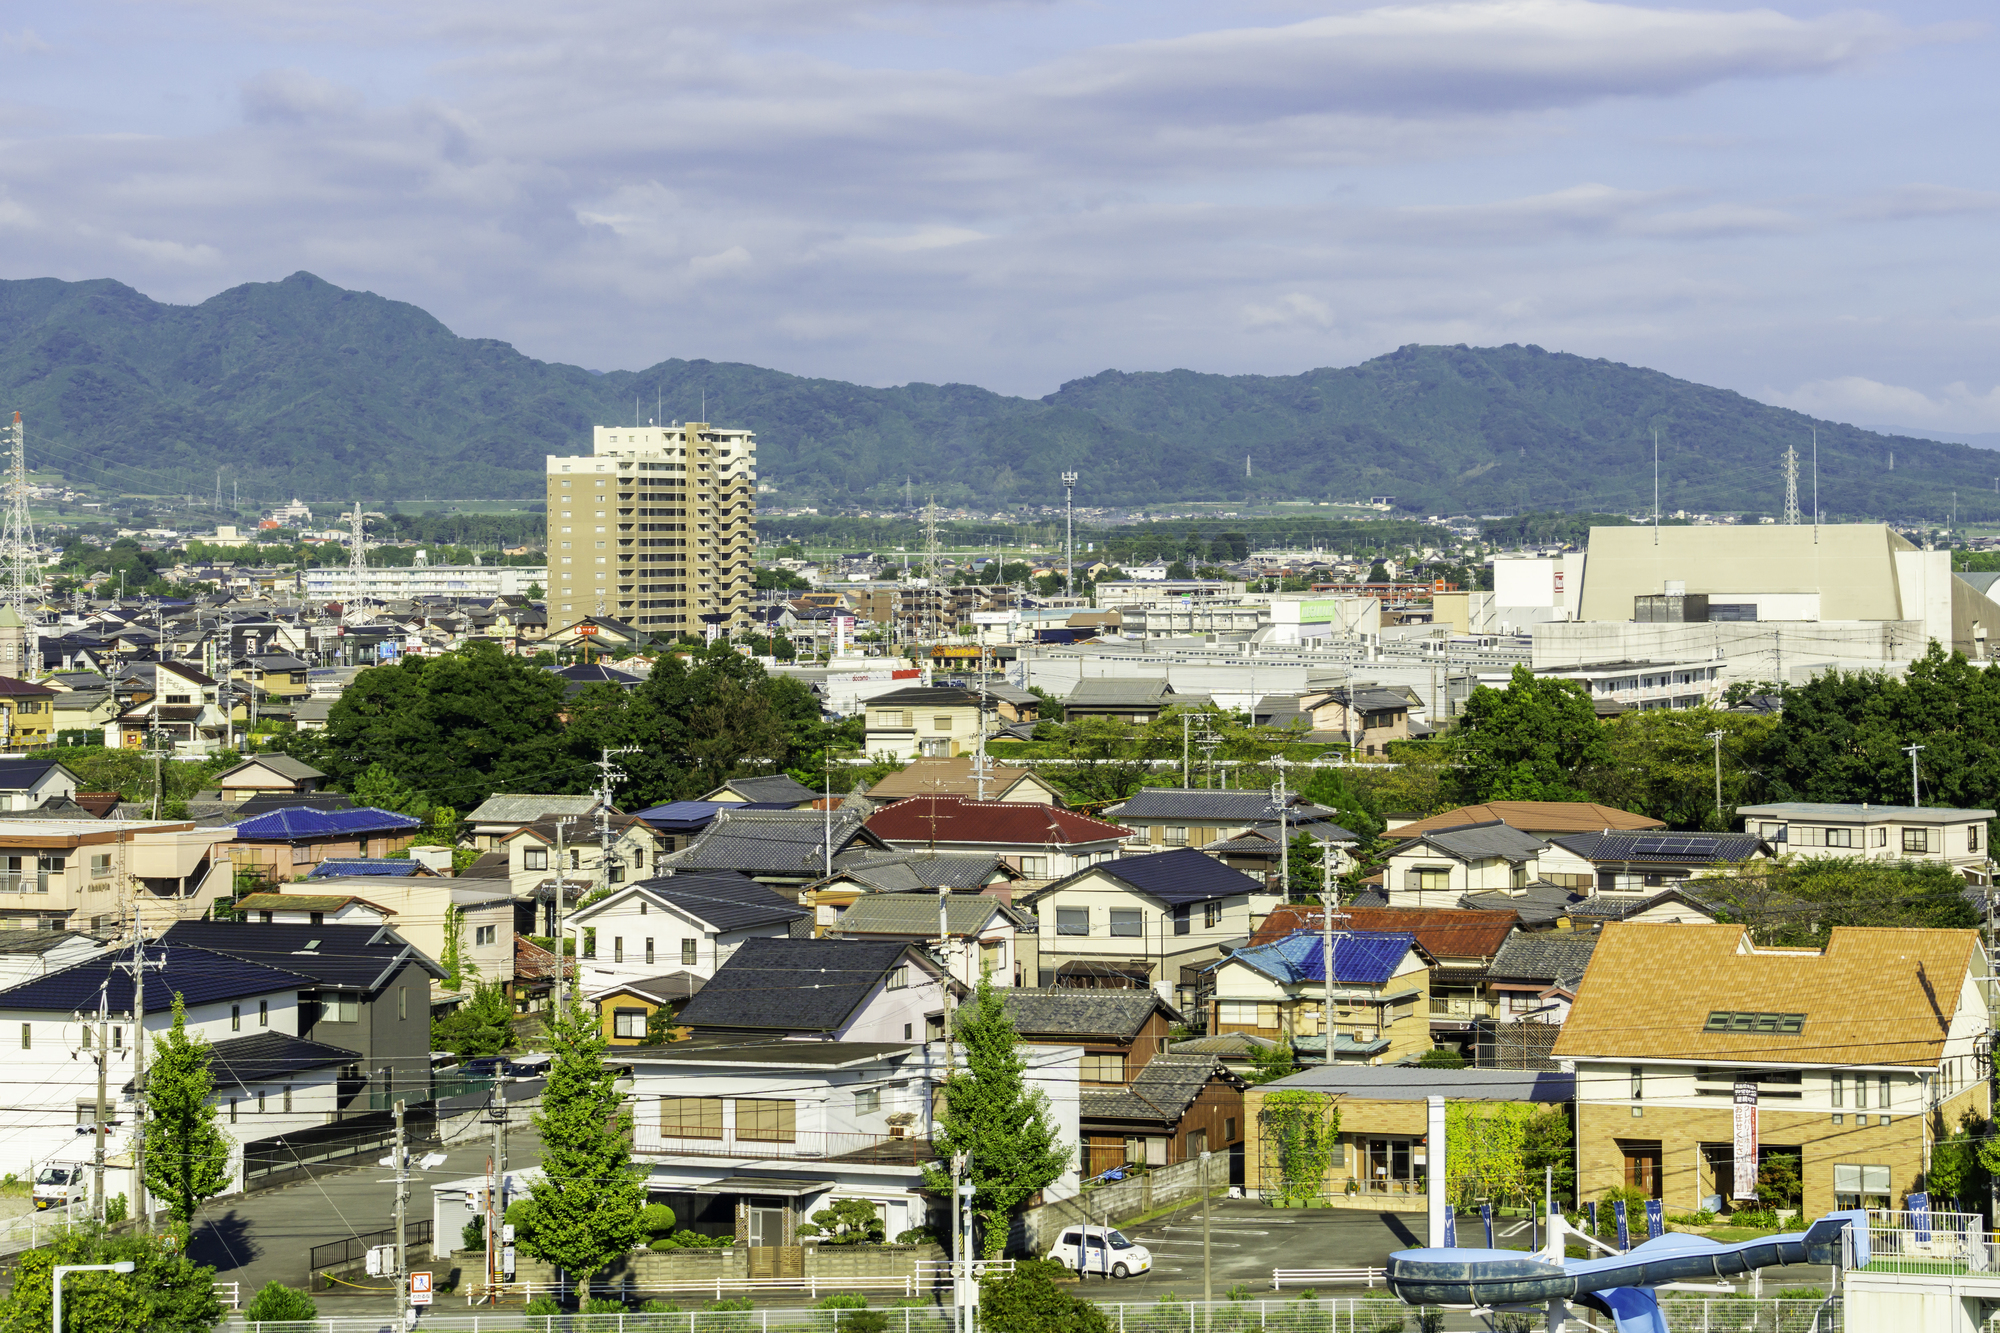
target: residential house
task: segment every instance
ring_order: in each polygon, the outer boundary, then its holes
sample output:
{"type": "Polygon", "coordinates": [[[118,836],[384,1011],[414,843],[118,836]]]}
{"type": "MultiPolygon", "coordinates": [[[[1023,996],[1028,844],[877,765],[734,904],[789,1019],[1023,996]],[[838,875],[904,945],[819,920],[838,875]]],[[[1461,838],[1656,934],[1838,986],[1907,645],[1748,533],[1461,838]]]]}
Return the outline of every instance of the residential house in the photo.
{"type": "Polygon", "coordinates": [[[1488,970],[1487,988],[1489,1009],[1475,1025],[1472,1040],[1457,1047],[1480,1067],[1552,1070],[1558,1068],[1551,1051],[1581,986],[1598,938],[1594,932],[1558,930],[1514,934],[1501,949],[1488,970]]]}
{"type": "Polygon", "coordinates": [[[216,783],[224,802],[238,802],[260,795],[302,795],[321,791],[327,775],[313,767],[284,754],[268,753],[250,758],[218,775],[216,783]]]}
{"type": "Polygon", "coordinates": [[[1755,834],[1594,832],[1556,836],[1538,856],[1539,877],[1554,884],[1606,894],[1652,896],[1662,889],[1684,887],[1691,878],[1740,872],[1754,862],[1769,859],[1774,848],[1755,834]]]}
{"type": "MultiPolygon", "coordinates": [[[[306,877],[308,881],[333,880],[355,877],[385,878],[437,878],[437,872],[424,862],[413,858],[382,857],[378,858],[356,857],[352,858],[330,858],[317,863],[306,877]]],[[[439,850],[450,852],[450,848],[438,849],[426,848],[413,850],[439,850]]]]}
{"type": "Polygon", "coordinates": [[[185,945],[291,973],[298,1036],[354,1052],[342,1070],[342,1110],[387,1112],[399,1098],[415,1103],[430,1100],[430,981],[444,978],[443,967],[410,944],[396,929],[385,925],[307,925],[183,920],[165,932],[166,946],[185,945]]]}
{"type": "Polygon", "coordinates": [[[1305,832],[1333,854],[1336,874],[1352,867],[1351,852],[1360,839],[1337,823],[1336,813],[1293,793],[1285,797],[1282,822],[1277,799],[1265,791],[1144,788],[1125,800],[1106,807],[1105,815],[1133,831],[1126,851],[1197,846],[1238,869],[1261,874],[1276,874],[1281,827],[1294,836],[1305,832]]]}
{"type": "Polygon", "coordinates": [[[1803,858],[1846,857],[1892,860],[1920,860],[1946,864],[1975,884],[1986,882],[1990,858],[1986,832],[1994,810],[1794,802],[1738,807],[1747,833],[1754,833],[1779,853],[1803,858]]]}
{"type": "Polygon", "coordinates": [[[168,745],[178,754],[209,754],[229,727],[229,717],[218,701],[218,682],[189,664],[172,661],[141,661],[122,667],[112,683],[122,709],[104,729],[104,744],[112,748],[136,749],[168,745]]]}
{"type": "Polygon", "coordinates": [[[571,828],[583,828],[599,807],[598,797],[591,795],[548,795],[498,794],[488,798],[466,815],[473,847],[482,851],[492,851],[503,836],[525,825],[561,819],[572,820],[571,828]]]}
{"type": "MultiPolygon", "coordinates": [[[[665,1009],[671,1020],[705,984],[705,979],[685,970],[655,976],[620,980],[583,994],[596,1011],[607,1043],[614,1046],[643,1046],[651,1044],[648,1033],[655,1014],[665,1009]]],[[[678,1034],[685,1035],[687,1029],[676,1029],[678,1034]]]]}
{"type": "Polygon", "coordinates": [[[232,892],[231,859],[232,829],[200,827],[191,821],[104,820],[85,817],[55,819],[23,817],[0,820],[0,928],[60,930],[73,927],[109,932],[123,930],[136,911],[148,925],[158,927],[183,915],[196,915],[232,892]]]}
{"type": "Polygon", "coordinates": [[[1520,831],[1500,821],[1494,821],[1433,830],[1399,842],[1387,856],[1382,879],[1389,907],[1457,907],[1465,896],[1485,891],[1524,891],[1538,876],[1538,857],[1547,845],[1541,838],[1520,831]]]}
{"type": "Polygon", "coordinates": [[[664,840],[648,823],[633,815],[605,815],[602,820],[580,821],[545,820],[521,826],[495,840],[495,849],[506,854],[509,878],[517,897],[530,898],[556,874],[609,888],[656,872],[665,851],[664,840]],[[612,832],[609,861],[605,857],[605,844],[599,827],[608,827],[612,832]]]}
{"type": "Polygon", "coordinates": [[[944,1040],[946,990],[965,992],[928,953],[904,940],[756,938],[744,940],[682,1011],[679,1019],[699,1038],[715,1035],[772,1038],[787,1037],[834,1041],[884,1042],[944,1040]]]}
{"type": "Polygon", "coordinates": [[[286,653],[264,653],[238,657],[229,664],[230,679],[243,687],[229,691],[236,702],[236,717],[239,722],[251,720],[258,714],[261,705],[274,707],[282,714],[297,702],[310,697],[309,672],[311,663],[286,653]]]}
{"type": "Polygon", "coordinates": [[[1253,1134],[1246,1154],[1244,1192],[1251,1198],[1315,1195],[1338,1207],[1415,1212],[1427,1185],[1428,1098],[1442,1095],[1450,1105],[1466,1106],[1474,1115],[1511,1104],[1558,1115],[1573,1096],[1576,1079],[1565,1073],[1357,1065],[1344,1063],[1320,1066],[1245,1090],[1245,1116],[1252,1124],[1263,1124],[1266,1099],[1273,1093],[1313,1092],[1336,1102],[1340,1110],[1339,1141],[1332,1146],[1324,1181],[1288,1180],[1274,1136],[1253,1134]]]}
{"type": "Polygon", "coordinates": [[[237,899],[231,913],[243,921],[267,924],[321,925],[330,922],[347,925],[385,925],[395,914],[391,909],[350,894],[329,894],[256,892],[237,899]]]}
{"type": "Polygon", "coordinates": [[[1081,679],[1063,702],[1063,722],[1072,724],[1087,718],[1107,718],[1135,726],[1150,724],[1172,708],[1200,708],[1209,703],[1208,695],[1180,695],[1164,680],[1103,677],[1081,679]]]}
{"type": "Polygon", "coordinates": [[[1081,1088],[1079,1113],[1080,1157],[1090,1175],[1138,1163],[1157,1168],[1201,1160],[1204,1154],[1217,1155],[1210,1168],[1214,1185],[1241,1184],[1244,1155],[1244,1092],[1248,1082],[1213,1054],[1164,1053],[1147,1063],[1124,1088],[1081,1088]]]}
{"type": "Polygon", "coordinates": [[[317,732],[326,730],[334,701],[316,698],[305,698],[292,705],[292,721],[296,730],[303,732],[317,732]]]}
{"type": "Polygon", "coordinates": [[[652,634],[623,621],[603,616],[587,616],[545,634],[545,646],[560,653],[566,650],[581,650],[594,654],[608,653],[613,654],[641,649],[652,642],[652,634]]]}
{"type": "Polygon", "coordinates": [[[820,795],[786,774],[770,775],[734,778],[702,796],[699,800],[730,804],[748,804],[767,809],[809,809],[820,795]]]}
{"type": "Polygon", "coordinates": [[[144,947],[144,1002],[135,1001],[132,949],[103,952],[0,992],[0,1024],[15,1074],[11,1095],[18,1110],[6,1147],[6,1170],[28,1180],[41,1165],[87,1162],[93,1151],[92,1139],[78,1129],[95,1123],[99,1076],[81,1015],[94,1014],[102,1003],[113,1016],[101,1050],[110,1091],[108,1150],[126,1165],[107,1179],[106,1192],[137,1196],[131,1180],[133,1052],[140,1041],[161,1038],[173,1025],[176,998],[183,1002],[188,1033],[209,1041],[220,1125],[229,1144],[229,1192],[242,1188],[245,1154],[255,1159],[271,1138],[332,1120],[344,1106],[341,1071],[358,1057],[351,1047],[300,1038],[300,992],[313,984],[295,969],[244,959],[171,939],[144,947]],[[143,1035],[133,1032],[133,1011],[143,1011],[143,1035]]]}
{"type": "Polygon", "coordinates": [[[1420,819],[1389,815],[1384,839],[1396,840],[1416,838],[1426,833],[1496,821],[1546,841],[1557,836],[1595,832],[1631,832],[1665,829],[1663,821],[1591,802],[1495,801],[1460,807],[1420,819]]]}
{"type": "Polygon", "coordinates": [[[78,931],[33,929],[0,929],[0,990],[64,969],[113,947],[109,942],[78,931]]]}
{"type": "Polygon", "coordinates": [[[1117,858],[1089,866],[1016,901],[1036,914],[1040,923],[1041,985],[1110,985],[1149,988],[1184,1010],[1201,985],[1200,970],[1231,946],[1245,941],[1257,924],[1281,899],[1263,884],[1189,847],[1172,851],[1117,858]]]}
{"type": "Polygon", "coordinates": [[[1000,682],[989,682],[986,686],[986,693],[999,719],[1006,722],[1032,724],[1038,720],[1042,701],[1040,696],[1028,690],[1000,682]]]}
{"type": "MultiPolygon", "coordinates": [[[[797,1245],[812,1214],[846,1198],[873,1203],[891,1240],[910,1230],[949,1230],[924,1183],[924,1168],[935,1164],[933,1104],[944,1071],[942,1047],[889,1040],[737,1040],[715,1044],[698,1040],[609,1052],[606,1059],[630,1071],[634,1159],[649,1166],[649,1195],[674,1209],[679,1226],[755,1249],[797,1245]]],[[[1077,1054],[1073,1048],[1023,1048],[1030,1081],[1050,1095],[1049,1113],[1063,1142],[1075,1142],[1078,1133],[1077,1054]]],[[[1041,1192],[1044,1203],[1075,1198],[1079,1182],[1073,1168],[1041,1192]]],[[[720,975],[689,1002],[689,1010],[708,1003],[722,981],[720,975]]],[[[806,941],[822,951],[839,944],[806,941]]]]}
{"type": "MultiPolygon", "coordinates": [[[[1183,1023],[1182,1016],[1150,989],[1020,988],[1008,990],[1001,998],[1022,1042],[1032,1045],[1080,1048],[1083,1054],[1077,1077],[1085,1087],[1126,1087],[1154,1058],[1168,1051],[1170,1029],[1183,1023]]],[[[1109,1168],[1094,1168],[1085,1173],[1094,1176],[1109,1168]]]]}
{"type": "Polygon", "coordinates": [[[1385,753],[1390,742],[1410,739],[1410,699],[1399,690],[1379,686],[1359,685],[1308,691],[1299,695],[1265,697],[1251,710],[1254,725],[1305,731],[1314,740],[1337,740],[1349,744],[1355,752],[1370,755],[1385,753]]]}
{"type": "Polygon", "coordinates": [[[865,752],[909,760],[921,757],[948,758],[972,753],[987,722],[977,693],[958,687],[908,686],[875,696],[865,701],[865,752]]]}
{"type": "Polygon", "coordinates": [[[574,663],[552,670],[552,674],[565,682],[564,693],[565,702],[573,701],[578,695],[594,686],[607,685],[627,692],[641,683],[643,677],[615,669],[596,662],[586,663],[574,663]]]}
{"type": "Polygon", "coordinates": [[[1036,921],[1032,915],[990,896],[945,891],[934,895],[919,892],[863,894],[839,910],[828,935],[845,939],[902,939],[916,944],[942,937],[951,941],[946,953],[952,975],[969,988],[987,976],[996,987],[1018,987],[1035,967],[1036,921]]]}
{"type": "Polygon", "coordinates": [[[662,854],[686,849],[724,810],[734,812],[768,809],[793,809],[789,804],[764,805],[729,801],[670,801],[638,812],[634,817],[643,821],[659,836],[662,854]]]}
{"type": "Polygon", "coordinates": [[[1046,805],[997,801],[980,802],[952,796],[920,796],[898,802],[867,815],[865,829],[894,849],[970,852],[997,855],[1026,880],[1054,880],[1116,856],[1130,832],[1124,827],[1075,812],[1046,805]]]}
{"type": "MultiPolygon", "coordinates": [[[[520,902],[505,882],[492,879],[430,876],[346,876],[337,880],[340,893],[362,900],[396,927],[398,934],[424,956],[442,961],[456,957],[460,971],[455,991],[468,990],[470,982],[511,982],[514,959],[514,936],[521,925],[535,926],[533,904],[520,902]]],[[[262,895],[248,895],[238,901],[238,916],[249,921],[263,920],[262,895]]],[[[301,916],[270,911],[272,923],[311,924],[311,907],[301,916]]],[[[367,923],[368,909],[356,909],[345,919],[352,924],[367,923]]],[[[322,914],[323,922],[337,918],[322,914]]]]}
{"type": "Polygon", "coordinates": [[[810,924],[810,913],[791,899],[737,871],[701,872],[689,871],[630,883],[565,917],[562,929],[574,940],[582,988],[589,993],[622,982],[658,977],[671,968],[703,980],[714,975],[747,940],[765,937],[787,937],[810,924]]]}
{"type": "Polygon", "coordinates": [[[245,818],[234,825],[235,837],[227,850],[238,871],[277,883],[304,876],[319,862],[328,858],[379,857],[407,848],[424,824],[415,818],[370,807],[327,811],[295,806],[245,818]]]}
{"type": "Polygon", "coordinates": [[[722,810],[688,846],[661,859],[659,865],[677,875],[693,871],[740,871],[796,899],[807,885],[826,878],[838,856],[847,851],[888,852],[891,846],[866,828],[861,810],[735,810],[722,810]]]}
{"type": "Polygon", "coordinates": [[[78,776],[60,761],[47,758],[0,759],[0,812],[36,810],[54,798],[74,801],[80,784],[78,776]]]}
{"type": "Polygon", "coordinates": [[[1897,1208],[1922,1184],[1935,1139],[1956,1132],[1962,1113],[1991,1114],[1983,1044],[1989,1020],[1981,983],[1991,966],[1975,930],[1833,928],[1824,949],[1761,947],[1741,925],[1636,925],[1606,924],[1553,1053],[1575,1067],[1579,1185],[1585,1196],[1628,1185],[1663,1200],[1669,1211],[1736,1207],[1734,1151],[1741,1100],[1754,1097],[1760,1165],[1790,1157],[1803,1182],[1802,1217],[1853,1208],[1897,1208]]]}
{"type": "Polygon", "coordinates": [[[49,686],[0,675],[0,749],[13,752],[32,751],[46,748],[54,744],[57,719],[55,703],[59,692],[49,686]]]}
{"type": "Polygon", "coordinates": [[[1240,948],[1211,966],[1213,1000],[1207,1026],[1209,1033],[1236,1031],[1289,1042],[1301,1058],[1379,1064],[1414,1058],[1433,1048],[1429,1019],[1429,960],[1411,933],[1337,932],[1330,938],[1334,974],[1329,1015],[1326,964],[1329,940],[1323,933],[1302,931],[1269,944],[1240,948]],[[1333,1040],[1330,1053],[1327,1039],[1330,1016],[1333,1040]]]}
{"type": "Polygon", "coordinates": [[[883,778],[867,791],[868,799],[879,807],[913,796],[957,796],[975,800],[1010,802],[1066,807],[1068,803],[1050,782],[1027,768],[1009,767],[989,760],[982,774],[976,770],[976,755],[961,755],[954,757],[926,757],[914,759],[903,768],[883,778]]]}
{"type": "Polygon", "coordinates": [[[122,711],[108,679],[93,672],[64,674],[47,677],[38,682],[56,691],[51,701],[55,739],[62,743],[102,744],[105,726],[122,711]]]}

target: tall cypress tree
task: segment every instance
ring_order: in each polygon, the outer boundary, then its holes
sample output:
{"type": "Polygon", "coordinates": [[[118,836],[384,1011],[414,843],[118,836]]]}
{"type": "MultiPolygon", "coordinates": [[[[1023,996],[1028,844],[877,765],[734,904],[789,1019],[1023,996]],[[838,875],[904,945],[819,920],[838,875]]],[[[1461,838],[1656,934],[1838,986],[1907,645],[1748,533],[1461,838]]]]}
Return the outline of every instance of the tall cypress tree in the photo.
{"type": "Polygon", "coordinates": [[[615,1071],[603,1062],[607,1044],[598,1019],[585,1005],[574,1004],[554,1016],[549,1030],[553,1056],[542,1098],[543,1110],[531,1120],[541,1139],[544,1176],[531,1185],[528,1228],[520,1243],[531,1254],[562,1267],[572,1278],[587,1279],[634,1246],[642,1235],[639,1215],[646,1189],[631,1160],[629,1115],[621,1113],[615,1071]]]}
{"type": "MultiPolygon", "coordinates": [[[[944,1084],[946,1105],[935,1146],[944,1162],[962,1151],[972,1154],[973,1209],[985,1226],[980,1246],[985,1257],[998,1258],[1005,1250],[1012,1214],[1038,1191],[1057,1180],[1069,1166],[1074,1148],[1062,1142],[1045,1093],[1028,1085],[1026,1060],[1020,1055],[1018,1034],[989,978],[982,978],[970,1003],[956,1014],[955,1032],[965,1051],[965,1068],[950,1070],[944,1084]]],[[[948,1167],[926,1167],[926,1187],[949,1196],[951,1180],[948,1167]]]]}
{"type": "Polygon", "coordinates": [[[172,1005],[173,1025],[169,1032],[155,1039],[153,1057],[147,1072],[148,1119],[145,1126],[146,1162],[145,1183],[148,1190],[165,1201],[176,1221],[187,1225],[202,1202],[225,1189],[230,1181],[230,1140],[217,1124],[208,1040],[186,1033],[183,998],[177,992],[172,1005]]]}

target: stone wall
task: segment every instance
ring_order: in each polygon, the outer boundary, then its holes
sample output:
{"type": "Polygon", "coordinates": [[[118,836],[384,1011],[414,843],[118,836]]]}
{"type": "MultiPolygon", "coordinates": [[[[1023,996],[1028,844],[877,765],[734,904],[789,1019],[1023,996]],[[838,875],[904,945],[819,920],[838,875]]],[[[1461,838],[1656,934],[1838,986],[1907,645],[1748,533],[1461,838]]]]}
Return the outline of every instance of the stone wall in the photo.
{"type": "MultiPolygon", "coordinates": [[[[1194,1160],[1149,1170],[1139,1176],[1089,1189],[1087,1199],[1078,1197],[1029,1209],[1018,1215],[1009,1231],[1009,1254],[1045,1256],[1061,1227],[1082,1222],[1086,1205],[1091,1223],[1116,1225],[1165,1206],[1199,1198],[1201,1162],[1194,1160]]],[[[1229,1165],[1226,1154],[1218,1153],[1210,1163],[1210,1195],[1227,1194],[1229,1165]]]]}

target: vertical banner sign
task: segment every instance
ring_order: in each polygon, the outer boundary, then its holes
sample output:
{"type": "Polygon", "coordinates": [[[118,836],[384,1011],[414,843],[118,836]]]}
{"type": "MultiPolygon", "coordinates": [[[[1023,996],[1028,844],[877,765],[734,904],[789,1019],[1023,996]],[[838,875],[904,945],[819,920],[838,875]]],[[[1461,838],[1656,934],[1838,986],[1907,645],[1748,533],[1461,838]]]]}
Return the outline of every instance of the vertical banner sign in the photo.
{"type": "Polygon", "coordinates": [[[1630,1237],[1627,1202],[1621,1199],[1614,1201],[1613,1206],[1616,1225],[1618,1249],[1622,1252],[1630,1249],[1630,1237]]]}
{"type": "Polygon", "coordinates": [[[1661,1200],[1653,1199],[1645,1202],[1648,1239],[1656,1239],[1664,1236],[1663,1205],[1661,1200]]]}
{"type": "Polygon", "coordinates": [[[1591,1235],[1595,1237],[1599,1236],[1599,1223],[1598,1202],[1593,1200],[1587,1203],[1591,1235]]]}
{"type": "Polygon", "coordinates": [[[1758,1114],[1758,1085],[1752,1080],[1740,1078],[1734,1084],[1734,1180],[1733,1197],[1737,1200],[1754,1200],[1757,1196],[1759,1161],[1758,1114]]]}
{"type": "Polygon", "coordinates": [[[1455,1248],[1457,1244],[1455,1230],[1455,1217],[1456,1209],[1448,1205],[1444,1213],[1444,1224],[1443,1247],[1448,1248],[1455,1248]]]}
{"type": "Polygon", "coordinates": [[[1926,1191],[1908,1195],[1908,1209],[1917,1242],[1926,1244],[1932,1239],[1931,1213],[1930,1200],[1926,1191]]]}
{"type": "Polygon", "coordinates": [[[1486,1247],[1492,1249],[1495,1243],[1493,1225],[1492,1208],[1490,1202],[1481,1204],[1480,1210],[1484,1226],[1486,1247]]]}

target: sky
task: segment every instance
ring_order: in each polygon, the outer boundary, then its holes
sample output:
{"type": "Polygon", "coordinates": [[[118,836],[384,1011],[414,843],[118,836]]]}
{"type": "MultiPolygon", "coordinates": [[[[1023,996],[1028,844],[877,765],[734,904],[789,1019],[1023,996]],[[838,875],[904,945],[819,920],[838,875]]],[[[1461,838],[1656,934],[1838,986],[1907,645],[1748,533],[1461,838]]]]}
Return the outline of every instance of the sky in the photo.
{"type": "Polygon", "coordinates": [[[504,339],[531,356],[609,370],[680,357],[739,361],[875,385],[957,381],[1035,397],[1103,369],[1281,374],[1357,363],[1407,343],[1526,344],[1641,365],[1840,420],[1942,433],[2000,432],[2000,146],[2000,31],[1971,0],[1904,0],[1892,7],[1486,0],[1381,5],[1335,0],[1192,4],[1177,0],[17,0],[0,14],[0,277],[114,278],[177,304],[299,271],[424,307],[461,335],[504,339]]]}

